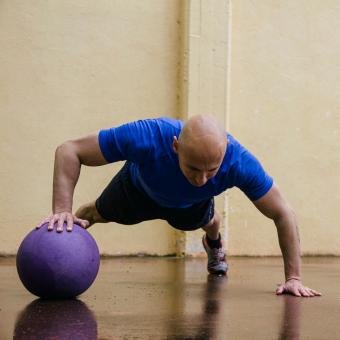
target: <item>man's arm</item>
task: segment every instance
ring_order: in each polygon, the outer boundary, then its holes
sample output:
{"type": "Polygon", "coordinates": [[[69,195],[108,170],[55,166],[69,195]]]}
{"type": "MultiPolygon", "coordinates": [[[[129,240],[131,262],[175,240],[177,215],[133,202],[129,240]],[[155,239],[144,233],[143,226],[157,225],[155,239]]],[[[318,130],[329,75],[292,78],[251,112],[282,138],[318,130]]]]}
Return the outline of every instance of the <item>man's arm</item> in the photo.
{"type": "Polygon", "coordinates": [[[73,195],[75,187],[79,178],[81,165],[96,166],[107,164],[107,162],[103,156],[98,143],[98,132],[85,137],[65,142],[56,148],[55,156],[53,182],[53,197],[52,206],[53,214],[47,217],[38,227],[39,228],[45,223],[49,223],[48,229],[52,230],[55,223],[58,223],[57,227],[57,231],[62,231],[64,222],[67,222],[67,230],[70,231],[74,222],[78,223],[84,227],[88,227],[88,221],[82,220],[72,214],[73,195]]]}
{"type": "Polygon", "coordinates": [[[286,282],[279,287],[276,292],[277,294],[288,293],[298,296],[312,296],[321,295],[321,294],[307,287],[303,286],[301,279],[301,268],[300,245],[299,235],[296,217],[292,209],[281,193],[279,189],[274,183],[272,187],[263,197],[253,202],[257,209],[265,215],[273,220],[277,229],[280,247],[283,255],[285,276],[286,282]]]}

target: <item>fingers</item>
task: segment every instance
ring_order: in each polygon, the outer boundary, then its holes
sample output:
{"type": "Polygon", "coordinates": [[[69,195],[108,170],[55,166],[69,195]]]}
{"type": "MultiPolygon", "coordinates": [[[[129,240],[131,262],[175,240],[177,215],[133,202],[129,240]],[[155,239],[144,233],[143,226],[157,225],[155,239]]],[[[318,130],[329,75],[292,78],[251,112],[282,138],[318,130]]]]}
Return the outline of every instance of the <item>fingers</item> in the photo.
{"type": "Polygon", "coordinates": [[[308,296],[312,297],[313,296],[321,296],[322,294],[315,290],[311,289],[307,287],[305,287],[305,289],[308,294],[308,296]]]}
{"type": "Polygon", "coordinates": [[[321,293],[309,288],[302,285],[301,282],[297,284],[293,284],[289,283],[285,282],[287,283],[280,285],[276,290],[276,294],[279,295],[287,293],[285,294],[290,294],[299,297],[308,297],[321,296],[321,293]]]}
{"type": "Polygon", "coordinates": [[[73,225],[73,221],[72,216],[73,215],[69,214],[67,216],[67,231],[70,232],[72,231],[73,225]]]}
{"type": "Polygon", "coordinates": [[[299,289],[294,287],[291,291],[292,294],[296,296],[301,297],[301,293],[300,293],[299,289]]]}
{"type": "Polygon", "coordinates": [[[316,296],[321,296],[323,295],[319,292],[312,289],[311,290],[315,297],[316,296]]]}
{"type": "Polygon", "coordinates": [[[284,286],[282,283],[276,290],[276,294],[279,295],[283,294],[284,290],[284,286]]]}
{"type": "Polygon", "coordinates": [[[51,215],[44,219],[41,223],[36,226],[36,229],[40,229],[44,224],[48,224],[47,229],[48,231],[52,231],[56,226],[56,230],[58,233],[63,232],[65,226],[68,232],[71,232],[73,228],[73,224],[77,224],[85,229],[89,227],[90,225],[89,221],[81,219],[80,219],[71,213],[69,212],[62,212],[55,214],[51,215]]]}
{"type": "Polygon", "coordinates": [[[301,295],[301,296],[305,297],[309,297],[310,296],[309,292],[305,289],[304,288],[299,290],[301,295]]]}
{"type": "Polygon", "coordinates": [[[303,287],[299,289],[300,292],[303,297],[311,297],[316,296],[320,296],[322,295],[318,292],[314,290],[309,288],[310,287],[306,287],[302,286],[303,287]]]}
{"type": "Polygon", "coordinates": [[[89,221],[81,219],[77,217],[74,217],[74,222],[79,225],[85,229],[87,229],[88,228],[90,223],[89,222],[89,221]]]}
{"type": "Polygon", "coordinates": [[[48,231],[52,231],[55,223],[56,222],[56,218],[54,214],[50,219],[49,223],[48,224],[48,231]]]}
{"type": "Polygon", "coordinates": [[[57,227],[57,232],[63,232],[63,229],[65,228],[63,228],[66,217],[66,214],[65,213],[61,213],[59,216],[57,227]]]}
{"type": "Polygon", "coordinates": [[[307,294],[303,296],[314,296],[314,295],[311,289],[307,287],[305,287],[304,289],[304,293],[307,294]]]}

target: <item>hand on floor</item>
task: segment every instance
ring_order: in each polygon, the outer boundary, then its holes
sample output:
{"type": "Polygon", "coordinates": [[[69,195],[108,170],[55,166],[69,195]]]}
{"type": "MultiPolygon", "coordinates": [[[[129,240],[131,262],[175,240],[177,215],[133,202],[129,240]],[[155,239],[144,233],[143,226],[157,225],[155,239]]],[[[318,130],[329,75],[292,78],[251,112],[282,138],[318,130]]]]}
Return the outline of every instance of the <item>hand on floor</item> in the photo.
{"type": "Polygon", "coordinates": [[[308,287],[304,286],[300,280],[292,279],[291,279],[280,285],[279,286],[276,290],[276,294],[278,295],[285,294],[289,294],[300,297],[308,297],[321,296],[321,293],[318,292],[308,287]]]}

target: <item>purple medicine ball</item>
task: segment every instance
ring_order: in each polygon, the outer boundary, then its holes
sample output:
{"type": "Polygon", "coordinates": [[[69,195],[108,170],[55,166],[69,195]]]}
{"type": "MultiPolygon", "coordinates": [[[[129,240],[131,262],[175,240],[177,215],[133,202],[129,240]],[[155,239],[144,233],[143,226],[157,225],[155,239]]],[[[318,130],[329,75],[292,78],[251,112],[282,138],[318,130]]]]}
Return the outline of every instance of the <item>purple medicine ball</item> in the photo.
{"type": "Polygon", "coordinates": [[[61,233],[47,230],[47,223],[40,228],[30,232],[23,240],[19,248],[16,259],[17,270],[20,278],[24,286],[33,294],[43,298],[72,298],[82,293],[89,288],[96,278],[99,269],[100,259],[98,247],[93,237],[84,228],[74,224],[72,233],[65,230],[61,233]]]}

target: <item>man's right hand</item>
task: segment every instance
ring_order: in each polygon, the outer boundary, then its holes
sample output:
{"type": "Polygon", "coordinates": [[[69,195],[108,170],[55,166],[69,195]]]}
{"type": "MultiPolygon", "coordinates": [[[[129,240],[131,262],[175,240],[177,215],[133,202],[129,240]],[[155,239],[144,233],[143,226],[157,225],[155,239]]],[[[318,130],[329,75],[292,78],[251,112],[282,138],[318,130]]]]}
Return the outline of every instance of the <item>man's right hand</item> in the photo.
{"type": "Polygon", "coordinates": [[[89,227],[89,221],[81,219],[77,217],[73,214],[69,212],[59,212],[61,213],[56,213],[49,216],[43,220],[40,224],[36,226],[36,230],[37,229],[41,228],[44,224],[48,223],[48,231],[53,231],[55,224],[57,232],[62,232],[64,229],[64,223],[68,224],[67,225],[66,230],[70,232],[72,231],[73,225],[73,224],[77,224],[85,229],[89,227]]]}

